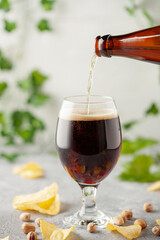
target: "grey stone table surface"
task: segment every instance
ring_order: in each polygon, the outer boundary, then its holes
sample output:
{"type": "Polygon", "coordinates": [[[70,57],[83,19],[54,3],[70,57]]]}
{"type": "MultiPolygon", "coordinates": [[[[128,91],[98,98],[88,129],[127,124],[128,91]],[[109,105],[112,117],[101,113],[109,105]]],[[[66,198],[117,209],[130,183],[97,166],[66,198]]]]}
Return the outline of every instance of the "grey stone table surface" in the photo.
{"type": "MultiPolygon", "coordinates": [[[[8,163],[6,160],[0,159],[0,239],[10,234],[10,240],[21,240],[26,239],[26,235],[21,230],[21,226],[22,222],[18,219],[21,211],[13,209],[12,204],[13,198],[17,195],[32,193],[37,191],[55,182],[58,183],[61,202],[61,212],[56,216],[50,216],[44,215],[34,212],[32,214],[32,218],[34,219],[38,217],[42,218],[60,227],[64,227],[62,220],[64,216],[75,211],[81,207],[81,190],[75,181],[66,173],[57,157],[53,156],[53,154],[48,154],[44,153],[38,154],[27,153],[29,154],[19,157],[18,159],[14,164],[8,163]],[[43,178],[33,180],[21,178],[20,176],[12,174],[13,166],[24,163],[34,161],[40,164],[45,169],[45,177],[43,178]]],[[[157,239],[158,237],[153,235],[151,231],[152,228],[155,224],[155,219],[160,218],[160,192],[147,192],[146,189],[149,184],[128,183],[128,182],[119,181],[116,177],[121,170],[121,163],[126,159],[122,156],[121,156],[116,166],[109,176],[101,183],[97,192],[97,204],[99,209],[111,216],[118,215],[123,209],[132,209],[134,216],[133,220],[128,220],[128,224],[132,224],[135,218],[144,218],[148,224],[148,227],[142,231],[141,237],[139,239],[144,240],[157,239]],[[154,211],[151,213],[147,213],[143,211],[143,206],[144,202],[151,202],[154,207],[154,211]]],[[[86,231],[86,229],[77,229],[69,235],[68,240],[78,240],[89,239],[93,240],[97,239],[104,240],[122,240],[126,238],[116,233],[112,233],[106,229],[100,230],[92,234],[86,231]]],[[[41,235],[39,234],[37,239],[42,239],[41,235]]],[[[39,228],[37,232],[40,232],[39,228]]]]}

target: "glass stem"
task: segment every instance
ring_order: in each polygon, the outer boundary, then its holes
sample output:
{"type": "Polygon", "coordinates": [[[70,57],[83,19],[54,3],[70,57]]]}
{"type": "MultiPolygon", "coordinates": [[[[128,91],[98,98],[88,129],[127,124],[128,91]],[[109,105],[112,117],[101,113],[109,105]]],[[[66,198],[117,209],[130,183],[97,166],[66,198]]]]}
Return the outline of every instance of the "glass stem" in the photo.
{"type": "Polygon", "coordinates": [[[85,219],[89,221],[90,220],[95,216],[97,215],[96,197],[97,186],[88,186],[82,187],[81,185],[82,191],[82,196],[83,198],[82,207],[79,214],[80,216],[85,218],[85,219]]]}

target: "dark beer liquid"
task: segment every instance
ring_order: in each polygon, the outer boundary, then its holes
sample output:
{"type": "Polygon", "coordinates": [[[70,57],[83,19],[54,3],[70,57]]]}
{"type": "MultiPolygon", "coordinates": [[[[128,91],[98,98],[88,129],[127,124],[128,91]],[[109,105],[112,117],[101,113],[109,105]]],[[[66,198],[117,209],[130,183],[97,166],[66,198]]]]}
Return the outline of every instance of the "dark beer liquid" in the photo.
{"type": "Polygon", "coordinates": [[[102,110],[96,111],[90,110],[90,115],[87,115],[85,108],[83,113],[75,109],[73,113],[69,115],[62,112],[59,117],[57,131],[56,143],[59,156],[62,163],[65,169],[70,175],[74,180],[82,184],[97,184],[107,176],[111,171],[115,165],[118,159],[120,153],[122,140],[121,135],[120,123],[118,115],[114,110],[102,110]]]}

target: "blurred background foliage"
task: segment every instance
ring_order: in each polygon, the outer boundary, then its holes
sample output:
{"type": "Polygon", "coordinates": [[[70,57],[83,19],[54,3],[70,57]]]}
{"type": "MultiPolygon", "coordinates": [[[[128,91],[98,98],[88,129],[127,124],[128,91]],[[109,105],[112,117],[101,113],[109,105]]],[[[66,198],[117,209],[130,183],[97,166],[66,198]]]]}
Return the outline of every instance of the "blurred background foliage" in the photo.
{"type": "MultiPolygon", "coordinates": [[[[125,162],[122,166],[124,171],[118,176],[122,180],[130,181],[145,182],[153,182],[160,179],[160,172],[159,168],[160,164],[160,156],[159,152],[155,153],[151,150],[149,155],[143,154],[142,155],[141,151],[147,147],[152,147],[150,146],[158,145],[157,149],[160,148],[160,142],[154,139],[148,139],[141,137],[139,137],[133,140],[125,139],[125,132],[130,130],[138,124],[145,121],[148,117],[152,116],[157,117],[160,113],[160,102],[152,102],[145,111],[142,119],[133,119],[132,121],[124,123],[122,126],[124,134],[124,137],[122,145],[122,149],[121,154],[127,155],[131,155],[130,161],[125,162]],[[156,167],[154,172],[151,172],[151,168],[155,166],[156,167]],[[141,154],[138,154],[139,150],[141,154]],[[156,169],[158,165],[158,170],[156,169]]],[[[146,27],[152,27],[156,25],[153,18],[150,13],[148,8],[147,10],[141,3],[139,6],[135,0],[129,0],[128,4],[125,8],[126,12],[132,17],[134,17],[136,22],[136,15],[138,11],[142,16],[146,22],[146,27]]],[[[160,74],[159,75],[159,85],[160,83],[160,74]]],[[[158,70],[160,72],[160,66],[158,70]]],[[[159,88],[160,90],[160,85],[159,88]]]]}
{"type": "MultiPolygon", "coordinates": [[[[43,87],[45,83],[49,78],[46,74],[43,73],[43,69],[36,69],[31,72],[23,79],[17,81],[17,87],[21,91],[27,92],[27,99],[22,110],[18,108],[13,111],[0,111],[0,137],[4,145],[18,145],[30,143],[34,143],[37,132],[45,130],[45,122],[37,117],[33,112],[29,111],[25,104],[31,105],[31,106],[36,108],[45,105],[50,98],[50,95],[44,92],[43,87]]],[[[3,18],[2,21],[3,30],[9,33],[7,38],[10,38],[11,34],[19,27],[17,21],[11,21],[7,19],[8,13],[14,10],[14,6],[15,2],[10,0],[0,0],[0,15],[3,11],[4,20],[3,18]]],[[[6,57],[5,52],[0,45],[0,72],[12,72],[16,67],[16,63],[17,59],[13,60],[8,57],[6,57]]],[[[49,20],[42,17],[34,27],[43,34],[44,31],[53,31],[49,20]]],[[[57,2],[54,0],[40,0],[39,2],[40,6],[45,12],[49,12],[53,11],[54,5],[57,2]]],[[[0,82],[0,97],[1,99],[9,87],[10,86],[6,78],[5,80],[0,82]]],[[[12,154],[1,153],[0,157],[4,158],[12,162],[20,155],[17,153],[10,153],[12,154]]],[[[14,99],[11,100],[14,101],[14,99]]]]}

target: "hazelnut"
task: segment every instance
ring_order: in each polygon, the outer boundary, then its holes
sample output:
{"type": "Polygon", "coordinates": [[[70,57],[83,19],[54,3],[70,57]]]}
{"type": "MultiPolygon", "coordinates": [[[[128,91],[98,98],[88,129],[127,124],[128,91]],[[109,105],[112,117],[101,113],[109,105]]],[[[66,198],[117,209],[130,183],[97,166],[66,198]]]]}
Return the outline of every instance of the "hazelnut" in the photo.
{"type": "Polygon", "coordinates": [[[22,213],[19,218],[20,218],[20,220],[27,222],[29,222],[31,219],[31,214],[26,212],[24,213],[22,213]]]}
{"type": "Polygon", "coordinates": [[[143,229],[147,227],[147,223],[142,219],[137,219],[136,221],[135,219],[134,225],[140,225],[142,228],[143,229]]]}
{"type": "Polygon", "coordinates": [[[113,218],[114,224],[115,224],[119,226],[123,225],[124,224],[124,220],[122,216],[116,216],[113,218]]]}
{"type": "Polygon", "coordinates": [[[30,240],[37,240],[37,233],[32,231],[33,232],[29,232],[27,235],[27,239],[30,240]]]}
{"type": "Polygon", "coordinates": [[[131,219],[133,215],[132,211],[130,210],[124,210],[121,214],[127,217],[127,219],[131,219]]]}
{"type": "Polygon", "coordinates": [[[27,234],[32,231],[35,232],[35,228],[36,229],[34,225],[30,223],[23,223],[21,228],[24,233],[27,234]]]}
{"type": "Polygon", "coordinates": [[[120,214],[119,216],[123,218],[124,222],[125,223],[127,219],[126,215],[120,214]]]}
{"type": "Polygon", "coordinates": [[[40,218],[36,218],[35,220],[35,224],[39,227],[40,227],[40,221],[41,219],[40,218]]]}
{"type": "Polygon", "coordinates": [[[153,207],[152,204],[148,203],[145,203],[144,206],[144,211],[149,212],[153,211],[153,207]]]}
{"type": "Polygon", "coordinates": [[[154,234],[158,236],[160,236],[160,226],[156,226],[152,228],[153,235],[154,234]]]}
{"type": "Polygon", "coordinates": [[[96,227],[95,223],[91,222],[87,225],[87,230],[91,233],[95,232],[96,231],[96,227]]]}

